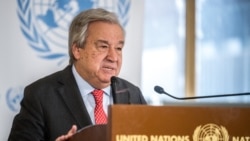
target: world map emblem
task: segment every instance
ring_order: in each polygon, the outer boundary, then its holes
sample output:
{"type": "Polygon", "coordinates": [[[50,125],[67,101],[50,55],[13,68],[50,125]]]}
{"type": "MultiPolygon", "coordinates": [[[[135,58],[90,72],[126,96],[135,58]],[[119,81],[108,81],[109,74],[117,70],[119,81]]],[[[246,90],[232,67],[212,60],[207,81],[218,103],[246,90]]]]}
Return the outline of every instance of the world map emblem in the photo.
{"type": "Polygon", "coordinates": [[[193,141],[229,141],[229,136],[228,132],[225,127],[217,125],[212,123],[209,123],[205,125],[201,125],[196,128],[193,135],[193,141]]]}
{"type": "Polygon", "coordinates": [[[59,65],[68,60],[68,28],[74,16],[80,12],[92,8],[103,8],[113,12],[117,14],[121,23],[125,27],[129,20],[130,0],[17,0],[17,13],[20,23],[20,28],[22,33],[26,39],[29,45],[38,56],[43,59],[52,60],[56,60],[59,65]]]}

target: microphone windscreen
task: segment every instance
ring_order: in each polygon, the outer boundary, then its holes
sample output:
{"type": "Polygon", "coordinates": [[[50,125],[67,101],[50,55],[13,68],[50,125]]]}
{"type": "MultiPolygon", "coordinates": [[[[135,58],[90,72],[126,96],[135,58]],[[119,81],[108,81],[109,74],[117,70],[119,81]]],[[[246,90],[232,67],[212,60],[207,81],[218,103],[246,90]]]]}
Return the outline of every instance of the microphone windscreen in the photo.
{"type": "Polygon", "coordinates": [[[112,76],[111,79],[111,83],[115,83],[116,81],[116,76],[112,76]]]}
{"type": "Polygon", "coordinates": [[[163,88],[159,86],[155,86],[154,89],[157,93],[161,94],[164,93],[164,89],[163,88]]]}

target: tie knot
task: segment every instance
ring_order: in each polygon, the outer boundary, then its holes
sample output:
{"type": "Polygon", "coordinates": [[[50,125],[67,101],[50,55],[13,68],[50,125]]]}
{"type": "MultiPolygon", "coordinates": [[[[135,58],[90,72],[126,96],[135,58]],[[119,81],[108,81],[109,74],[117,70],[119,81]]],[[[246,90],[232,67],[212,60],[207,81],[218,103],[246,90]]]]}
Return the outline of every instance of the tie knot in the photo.
{"type": "Polygon", "coordinates": [[[103,99],[103,90],[99,89],[95,89],[92,93],[96,102],[96,104],[101,104],[103,99]]]}

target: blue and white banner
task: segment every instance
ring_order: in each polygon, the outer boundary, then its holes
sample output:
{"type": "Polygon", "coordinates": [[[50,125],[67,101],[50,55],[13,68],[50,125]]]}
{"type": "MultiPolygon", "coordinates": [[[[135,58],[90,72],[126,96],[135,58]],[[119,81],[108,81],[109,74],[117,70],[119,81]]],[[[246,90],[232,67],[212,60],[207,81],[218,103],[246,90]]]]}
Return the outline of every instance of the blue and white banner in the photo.
{"type": "Polygon", "coordinates": [[[1,47],[0,56],[1,71],[0,72],[0,109],[1,113],[0,122],[0,140],[2,141],[7,140],[14,116],[20,111],[20,102],[23,96],[23,90],[25,86],[40,78],[59,70],[63,69],[68,63],[68,45],[67,41],[68,35],[68,28],[72,18],[79,12],[91,8],[101,7],[114,12],[119,16],[121,22],[126,30],[126,40],[123,58],[123,64],[120,76],[139,86],[140,86],[142,37],[143,23],[143,10],[144,5],[143,1],[133,0],[10,0],[1,0],[0,9],[0,15],[1,19],[0,26],[1,31],[0,34],[1,47]]]}

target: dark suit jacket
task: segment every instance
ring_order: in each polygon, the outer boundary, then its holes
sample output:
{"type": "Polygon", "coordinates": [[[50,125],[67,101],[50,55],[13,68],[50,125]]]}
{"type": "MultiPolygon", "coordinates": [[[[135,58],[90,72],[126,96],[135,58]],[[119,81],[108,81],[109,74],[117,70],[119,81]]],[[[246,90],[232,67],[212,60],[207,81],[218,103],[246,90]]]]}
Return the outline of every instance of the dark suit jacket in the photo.
{"type": "MultiPolygon", "coordinates": [[[[50,141],[54,141],[57,137],[61,135],[66,134],[73,124],[77,125],[78,129],[80,129],[89,125],[92,125],[92,123],[84,103],[72,72],[71,67],[73,66],[68,66],[63,70],[41,79],[33,83],[25,88],[24,93],[24,97],[21,103],[21,108],[20,113],[15,116],[11,130],[8,141],[39,141],[43,140],[50,141]]],[[[146,103],[139,88],[128,82],[117,77],[116,86],[117,91],[116,100],[117,103],[126,104],[146,104],[146,103]]]]}

